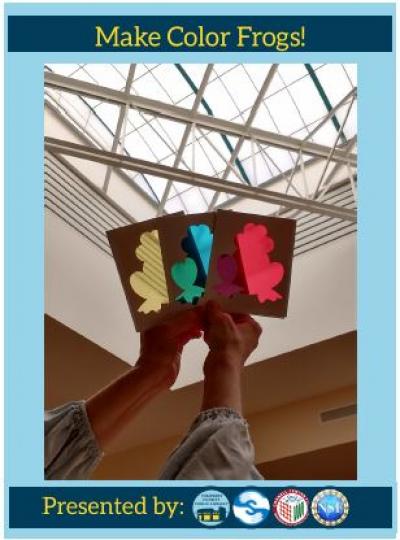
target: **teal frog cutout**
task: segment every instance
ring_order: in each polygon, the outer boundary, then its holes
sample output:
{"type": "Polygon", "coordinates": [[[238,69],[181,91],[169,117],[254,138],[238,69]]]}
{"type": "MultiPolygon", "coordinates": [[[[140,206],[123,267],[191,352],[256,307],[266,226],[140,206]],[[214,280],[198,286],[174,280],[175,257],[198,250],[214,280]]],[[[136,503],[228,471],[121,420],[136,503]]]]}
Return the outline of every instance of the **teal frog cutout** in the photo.
{"type": "Polygon", "coordinates": [[[189,257],[187,257],[184,261],[175,263],[172,267],[171,270],[172,277],[175,283],[184,291],[176,297],[176,300],[186,303],[195,303],[204,293],[204,287],[195,285],[198,272],[197,266],[194,260],[189,257]]]}
{"type": "Polygon", "coordinates": [[[213,235],[208,225],[202,224],[188,226],[187,235],[183,240],[181,244],[183,249],[188,255],[184,261],[176,262],[171,268],[171,273],[173,281],[184,291],[175,298],[180,302],[187,303],[196,304],[198,300],[204,293],[210,258],[213,239],[213,235]]]}

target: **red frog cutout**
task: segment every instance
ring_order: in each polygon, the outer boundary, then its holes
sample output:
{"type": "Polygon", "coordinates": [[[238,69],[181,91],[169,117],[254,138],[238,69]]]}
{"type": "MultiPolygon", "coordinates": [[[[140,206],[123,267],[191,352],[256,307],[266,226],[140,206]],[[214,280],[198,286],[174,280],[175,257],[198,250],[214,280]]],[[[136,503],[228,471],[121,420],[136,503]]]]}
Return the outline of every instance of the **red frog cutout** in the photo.
{"type": "Polygon", "coordinates": [[[258,225],[251,223],[244,225],[243,232],[237,234],[235,238],[237,249],[236,255],[239,259],[243,277],[248,293],[256,296],[261,303],[267,300],[275,301],[283,297],[273,288],[282,281],[284,274],[284,268],[282,264],[278,262],[271,262],[270,258],[268,254],[274,250],[274,241],[268,234],[267,228],[263,225],[258,225]]]}

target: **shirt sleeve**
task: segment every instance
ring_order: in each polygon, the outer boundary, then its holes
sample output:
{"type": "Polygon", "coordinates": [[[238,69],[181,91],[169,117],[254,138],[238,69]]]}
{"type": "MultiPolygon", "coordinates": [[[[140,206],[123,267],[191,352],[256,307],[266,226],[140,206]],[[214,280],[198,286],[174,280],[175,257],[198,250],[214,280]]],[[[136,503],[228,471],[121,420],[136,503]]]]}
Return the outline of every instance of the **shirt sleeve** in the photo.
{"type": "Polygon", "coordinates": [[[170,456],[160,475],[161,480],[258,480],[263,478],[257,470],[254,464],[254,448],[250,438],[247,421],[234,410],[229,408],[215,408],[201,412],[192,425],[186,437],[170,456]]]}
{"type": "Polygon", "coordinates": [[[92,429],[88,418],[84,401],[75,401],[45,412],[44,426],[45,442],[45,479],[49,480],[58,479],[76,480],[88,478],[90,474],[99,462],[103,455],[92,429]]]}

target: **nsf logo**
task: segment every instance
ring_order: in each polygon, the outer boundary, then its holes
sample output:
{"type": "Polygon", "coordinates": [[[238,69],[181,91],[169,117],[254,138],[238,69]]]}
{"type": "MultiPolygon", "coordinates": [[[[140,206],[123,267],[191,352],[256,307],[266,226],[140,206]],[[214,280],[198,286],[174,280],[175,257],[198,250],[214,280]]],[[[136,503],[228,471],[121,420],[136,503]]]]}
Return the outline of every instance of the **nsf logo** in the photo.
{"type": "Polygon", "coordinates": [[[237,519],[246,525],[255,526],[261,524],[268,516],[270,509],[269,499],[257,491],[251,490],[246,490],[235,497],[233,504],[233,513],[237,519]]]}
{"type": "Polygon", "coordinates": [[[317,522],[328,527],[334,527],[340,525],[347,517],[349,513],[349,503],[345,495],[336,489],[325,489],[325,490],[318,492],[315,496],[312,502],[312,513],[317,522]]]}

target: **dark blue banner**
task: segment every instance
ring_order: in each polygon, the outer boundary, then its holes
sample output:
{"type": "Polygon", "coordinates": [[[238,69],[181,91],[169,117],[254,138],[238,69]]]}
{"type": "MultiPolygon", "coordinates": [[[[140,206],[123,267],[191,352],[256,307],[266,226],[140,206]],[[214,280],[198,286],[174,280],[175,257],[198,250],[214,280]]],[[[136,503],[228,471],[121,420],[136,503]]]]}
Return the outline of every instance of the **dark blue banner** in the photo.
{"type": "Polygon", "coordinates": [[[318,51],[331,52],[349,51],[384,52],[392,51],[392,16],[386,16],[202,16],[131,16],[8,16],[8,51],[13,52],[68,51],[73,52],[84,51],[169,52],[233,52],[314,52],[318,51]]]}
{"type": "Polygon", "coordinates": [[[9,528],[194,528],[211,527],[234,528],[254,527],[275,528],[295,527],[310,528],[392,528],[392,489],[388,487],[350,487],[330,488],[302,487],[290,488],[258,487],[73,487],[11,487],[9,493],[9,528]]]}

